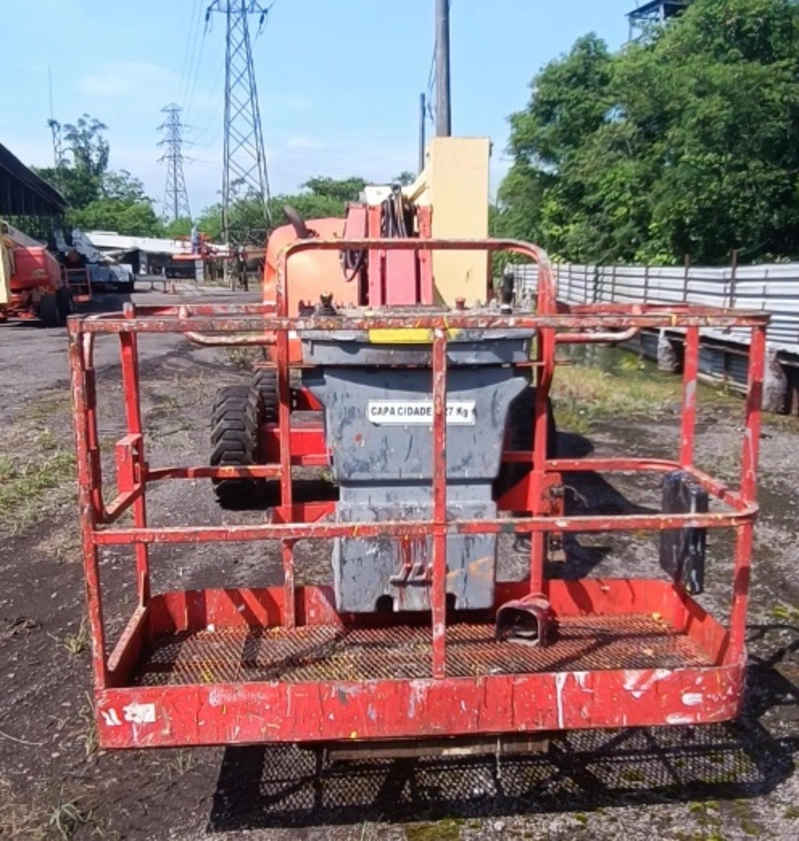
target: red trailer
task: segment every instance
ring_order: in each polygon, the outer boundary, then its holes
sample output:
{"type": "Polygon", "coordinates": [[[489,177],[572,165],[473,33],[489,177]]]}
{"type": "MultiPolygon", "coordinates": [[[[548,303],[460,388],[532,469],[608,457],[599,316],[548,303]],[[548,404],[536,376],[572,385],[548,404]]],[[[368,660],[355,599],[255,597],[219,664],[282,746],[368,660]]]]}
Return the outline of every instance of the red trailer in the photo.
{"type": "Polygon", "coordinates": [[[549,261],[539,248],[515,241],[311,240],[290,243],[280,255],[274,305],[192,305],[125,308],[125,313],[70,319],[70,356],[78,455],[81,523],[93,656],[94,692],[100,745],[106,749],[285,742],[375,748],[469,738],[480,749],[504,739],[533,740],[559,730],[712,723],[736,718],[741,708],[746,654],[744,643],[752,545],[767,315],[683,305],[569,305],[556,301],[549,261]],[[294,409],[316,405],[312,396],[293,386],[289,336],[322,331],[409,331],[426,336],[430,352],[431,514],[374,523],[330,521],[335,502],[297,499],[294,476],[297,468],[332,464],[322,425],[291,423],[294,409]],[[139,339],[151,333],[174,333],[208,344],[271,344],[275,353],[278,406],[274,418],[255,418],[259,439],[275,455],[269,463],[230,467],[154,465],[147,459],[140,404],[139,339]],[[679,449],[673,458],[547,458],[548,400],[559,344],[615,341],[641,328],[685,330],[684,392],[679,449]],[[538,262],[537,311],[429,307],[424,311],[380,310],[288,316],[286,290],[293,256],[302,252],[372,249],[407,251],[442,249],[514,252],[538,262]],[[530,468],[497,501],[496,518],[455,518],[448,509],[447,439],[449,348],[459,331],[535,331],[535,412],[530,447],[503,450],[501,462],[530,468]],[[683,566],[697,559],[706,530],[730,529],[735,540],[730,566],[734,592],[728,617],[711,616],[694,599],[683,567],[657,578],[554,580],[544,575],[544,564],[561,534],[660,531],[683,566]],[[353,538],[402,542],[430,539],[433,553],[424,559],[417,584],[428,589],[431,609],[425,613],[351,613],[338,611],[331,587],[296,585],[295,544],[353,538]],[[739,488],[731,488],[696,467],[694,449],[700,329],[749,327],[752,336],[739,488]],[[229,587],[196,591],[152,592],[151,546],[278,540],[282,548],[283,586],[270,588],[229,587]],[[279,482],[280,503],[248,525],[150,527],[147,516],[147,490],[153,483],[199,479],[279,482]],[[529,572],[524,581],[497,584],[491,609],[460,612],[447,605],[448,538],[487,534],[531,534],[529,572]],[[678,493],[657,512],[622,516],[574,514],[563,511],[563,486],[578,471],[682,477],[678,493]],[[101,474],[93,349],[96,336],[118,336],[128,432],[116,443],[116,498],[105,500],[101,474]],[[97,554],[112,546],[134,546],[138,605],[118,639],[109,638],[97,554]],[[681,493],[688,487],[712,500],[711,507],[696,506],[681,493]],[[512,630],[520,624],[535,631],[526,639],[512,630]],[[132,524],[117,522],[125,511],[132,511],[132,524]]]}

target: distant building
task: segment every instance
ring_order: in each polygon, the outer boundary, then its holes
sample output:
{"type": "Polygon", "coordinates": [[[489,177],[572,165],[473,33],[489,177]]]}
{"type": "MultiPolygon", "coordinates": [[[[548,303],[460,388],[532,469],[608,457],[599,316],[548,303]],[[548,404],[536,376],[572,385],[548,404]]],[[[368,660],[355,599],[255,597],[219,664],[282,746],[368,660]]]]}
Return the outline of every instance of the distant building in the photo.
{"type": "MultiPolygon", "coordinates": [[[[130,265],[136,275],[152,274],[159,275],[172,265],[174,257],[178,255],[189,255],[193,252],[190,240],[180,240],[127,236],[105,231],[85,231],[85,236],[97,250],[123,264],[130,265]]],[[[190,260],[186,265],[193,272],[193,264],[190,260]]]]}
{"type": "Polygon", "coordinates": [[[646,0],[642,2],[637,0],[635,9],[627,14],[630,29],[629,38],[633,40],[650,30],[653,26],[665,23],[670,18],[682,13],[692,0],[646,0]]]}

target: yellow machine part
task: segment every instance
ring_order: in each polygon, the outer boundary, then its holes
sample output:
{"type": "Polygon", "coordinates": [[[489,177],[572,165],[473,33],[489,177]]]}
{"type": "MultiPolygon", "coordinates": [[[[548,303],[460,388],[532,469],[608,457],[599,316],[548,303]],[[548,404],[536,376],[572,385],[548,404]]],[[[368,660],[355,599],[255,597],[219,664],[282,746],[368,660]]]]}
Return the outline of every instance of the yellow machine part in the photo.
{"type": "MultiPolygon", "coordinates": [[[[427,164],[416,182],[403,190],[412,203],[432,206],[432,237],[447,239],[484,239],[488,237],[489,180],[490,140],[486,138],[452,137],[435,137],[430,142],[426,152],[427,164]]],[[[433,253],[433,273],[436,295],[440,302],[453,306],[457,298],[463,298],[471,304],[475,300],[485,301],[489,267],[488,253],[475,251],[451,251],[433,253]]]]}
{"type": "Polygon", "coordinates": [[[0,306],[5,306],[9,304],[11,296],[10,283],[13,272],[13,241],[4,234],[0,227],[0,306]]]}

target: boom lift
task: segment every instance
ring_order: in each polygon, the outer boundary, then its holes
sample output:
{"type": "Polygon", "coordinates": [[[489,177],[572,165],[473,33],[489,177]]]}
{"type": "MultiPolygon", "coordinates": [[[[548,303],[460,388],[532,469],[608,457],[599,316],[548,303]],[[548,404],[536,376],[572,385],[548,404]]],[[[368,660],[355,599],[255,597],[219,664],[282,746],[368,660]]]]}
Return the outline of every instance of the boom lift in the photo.
{"type": "Polygon", "coordinates": [[[115,748],[287,742],[381,752],[457,744],[483,751],[505,743],[529,746],[557,730],[713,723],[739,715],[746,657],[744,641],[751,555],[767,315],[673,304],[572,306],[558,301],[547,254],[535,245],[486,239],[487,142],[443,139],[434,142],[427,171],[412,189],[371,192],[341,220],[293,221],[269,240],[263,303],[127,307],[123,313],[70,320],[70,355],[78,453],[80,505],[100,745],[115,748]],[[685,329],[684,396],[679,450],[672,459],[631,457],[558,458],[548,396],[561,344],[615,342],[645,327],[685,329]],[[214,404],[212,464],[156,465],[148,460],[140,406],[138,345],[152,333],[174,333],[206,346],[263,346],[268,356],[251,384],[224,388],[214,404]],[[703,327],[748,327],[752,334],[740,487],[733,490],[696,467],[694,448],[699,334],[703,327]],[[280,586],[154,592],[151,587],[151,546],[277,541],[284,579],[280,586]],[[659,532],[661,577],[561,579],[546,574],[545,562],[560,550],[559,535],[659,532]],[[223,505],[246,508],[269,486],[277,498],[245,524],[149,526],[146,491],[154,482],[211,479],[223,505]],[[572,473],[637,473],[663,483],[662,510],[627,516],[564,511],[563,488],[572,473]],[[95,396],[94,339],[110,333],[119,341],[128,430],[116,446],[116,499],[104,499],[95,396]],[[110,546],[134,546],[138,604],[120,638],[112,640],[105,622],[99,551],[110,546]],[[705,611],[696,598],[704,583],[704,537],[720,528],[734,531],[732,608],[725,622],[705,611]],[[510,286],[494,295],[488,258],[501,251],[523,256],[539,266],[535,310],[516,305],[510,286]],[[294,554],[299,541],[323,541],[331,553],[332,583],[298,585],[294,554]],[[496,580],[502,535],[530,536],[529,563],[519,581],[496,580]],[[299,496],[297,471],[322,468],[331,476],[339,498],[299,496]],[[303,420],[307,411],[322,412],[322,421],[303,420]]]}

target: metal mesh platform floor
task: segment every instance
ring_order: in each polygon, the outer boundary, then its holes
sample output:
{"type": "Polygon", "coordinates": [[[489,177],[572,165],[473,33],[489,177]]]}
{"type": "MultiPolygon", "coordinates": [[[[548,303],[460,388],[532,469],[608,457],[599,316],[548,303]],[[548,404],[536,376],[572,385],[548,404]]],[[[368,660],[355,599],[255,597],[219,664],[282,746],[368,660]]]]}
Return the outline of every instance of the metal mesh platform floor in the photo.
{"type": "MultiPolygon", "coordinates": [[[[307,626],[288,632],[278,628],[222,628],[157,636],[141,660],[132,680],[137,685],[194,684],[279,680],[293,682],[328,680],[412,679],[431,677],[431,627],[401,626],[343,629],[332,626],[307,626]]],[[[669,668],[713,665],[695,641],[656,617],[641,615],[562,618],[550,644],[543,649],[495,639],[493,625],[458,623],[447,627],[447,674],[452,677],[472,677],[486,674],[607,669],[669,668]]]]}

